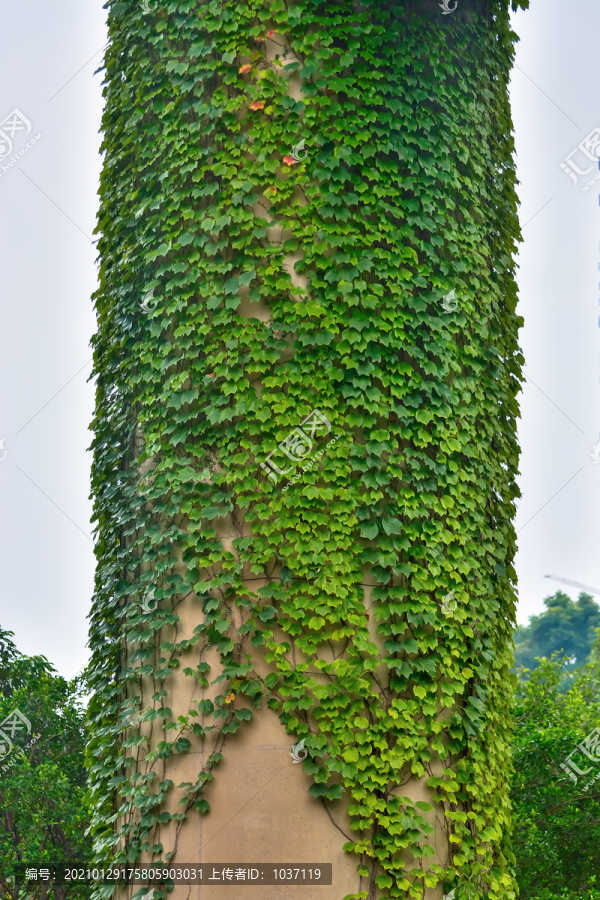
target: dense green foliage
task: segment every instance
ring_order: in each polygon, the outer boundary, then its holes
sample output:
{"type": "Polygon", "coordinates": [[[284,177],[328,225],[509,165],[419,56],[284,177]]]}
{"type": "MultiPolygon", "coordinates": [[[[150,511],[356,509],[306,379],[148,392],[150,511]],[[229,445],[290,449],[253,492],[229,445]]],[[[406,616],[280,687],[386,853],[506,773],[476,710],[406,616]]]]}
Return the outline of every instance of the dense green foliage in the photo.
{"type": "MultiPolygon", "coordinates": [[[[29,732],[24,727],[14,734],[11,752],[0,760],[0,899],[5,900],[36,900],[42,895],[43,883],[31,883],[25,894],[24,879],[15,876],[14,866],[52,866],[91,858],[91,841],[85,835],[90,813],[85,809],[86,772],[83,764],[85,740],[82,684],[79,679],[69,682],[58,675],[44,656],[28,657],[19,653],[11,639],[12,633],[0,630],[0,723],[18,710],[32,726],[29,732]]],[[[69,889],[69,899],[78,900],[89,895],[89,887],[69,889]]]]}
{"type": "Polygon", "coordinates": [[[521,900],[553,900],[564,897],[573,900],[594,900],[600,896],[600,781],[592,781],[600,771],[600,755],[592,761],[578,750],[576,758],[580,769],[591,771],[574,781],[561,766],[573,750],[595,729],[600,727],[600,644],[598,640],[590,663],[574,672],[564,659],[543,660],[527,680],[520,680],[514,704],[515,727],[513,746],[515,772],[512,790],[514,829],[513,841],[517,858],[521,900]]]}
{"type": "Polygon", "coordinates": [[[91,629],[92,737],[88,753],[97,859],[114,860],[119,839],[130,861],[147,852],[170,860],[175,850],[160,843],[161,824],[209,813],[205,789],[233,734],[265,703],[277,711],[289,734],[305,740],[314,797],[348,799],[354,838],[343,849],[355,854],[362,887],[353,897],[416,898],[441,882],[460,900],[511,900],[515,895],[508,800],[510,643],[514,618],[514,506],[518,453],[515,430],[521,364],[513,257],[519,233],[507,87],[513,53],[507,0],[462,0],[453,16],[442,16],[437,3],[409,2],[172,0],[148,13],[137,0],[109,3],[103,132],[95,374],[97,378],[93,479],[98,565],[91,629]],[[200,748],[210,728],[220,735],[219,748],[190,785],[158,777],[167,759],[200,748]],[[300,470],[299,427],[315,410],[331,424],[331,439],[316,431],[317,463],[300,470]],[[433,864],[431,807],[444,823],[450,864],[433,864]],[[195,631],[181,638],[179,610],[195,603],[195,631]],[[432,803],[411,800],[410,781],[426,777],[432,803]],[[271,452],[291,480],[266,475],[271,452]],[[287,257],[292,253],[307,290],[292,280],[287,257]],[[200,698],[203,687],[224,685],[215,702],[200,698]],[[301,76],[303,98],[290,97],[288,81],[301,76]],[[191,686],[173,698],[171,672],[191,686]],[[144,723],[152,723],[162,739],[151,748],[144,723]],[[366,618],[365,571],[375,584],[366,618]],[[234,530],[231,546],[217,538],[217,527],[234,530]],[[182,713],[172,711],[183,695],[195,698],[182,713]],[[271,667],[266,679],[255,671],[259,657],[271,667]],[[297,163],[289,153],[302,142],[306,155],[297,163]],[[456,601],[450,611],[442,603],[451,590],[456,601]]]}
{"type": "Polygon", "coordinates": [[[547,597],[543,601],[547,609],[542,614],[531,616],[528,626],[519,626],[515,632],[515,666],[523,666],[529,669],[535,669],[537,657],[551,658],[553,654],[563,652],[569,660],[574,660],[574,665],[578,667],[588,662],[596,628],[600,627],[600,608],[591,595],[581,592],[577,601],[573,601],[570,596],[559,590],[553,596],[547,597]]]}
{"type": "MultiPolygon", "coordinates": [[[[520,681],[513,704],[515,726],[512,745],[516,771],[511,792],[517,872],[521,900],[600,900],[600,891],[592,886],[600,881],[600,783],[591,780],[600,769],[600,759],[588,776],[573,783],[559,765],[594,728],[600,728],[600,636],[591,654],[591,661],[575,674],[563,659],[544,660],[528,679],[520,681]]],[[[4,900],[38,900],[41,887],[30,884],[28,891],[8,876],[15,861],[35,865],[90,859],[89,841],[84,837],[89,818],[83,800],[83,756],[85,729],[79,696],[82,685],[67,682],[51,674],[51,668],[43,657],[30,659],[17,652],[7,632],[0,631],[0,721],[17,706],[39,723],[40,737],[19,740],[5,773],[0,771],[0,897],[4,900]]],[[[82,898],[89,895],[90,887],[68,890],[67,897],[82,898]]],[[[59,889],[54,896],[58,900],[63,895],[59,889]]]]}

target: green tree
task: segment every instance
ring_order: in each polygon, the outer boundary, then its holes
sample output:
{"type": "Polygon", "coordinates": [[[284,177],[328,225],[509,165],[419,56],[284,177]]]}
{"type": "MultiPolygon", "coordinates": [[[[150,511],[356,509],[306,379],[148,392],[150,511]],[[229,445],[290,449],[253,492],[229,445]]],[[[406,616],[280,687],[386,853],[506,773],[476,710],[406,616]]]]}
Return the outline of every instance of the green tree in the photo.
{"type": "Polygon", "coordinates": [[[595,729],[600,729],[600,661],[597,655],[599,636],[596,646],[596,657],[589,663],[575,672],[564,658],[555,653],[551,660],[542,659],[528,679],[521,679],[515,696],[513,750],[515,772],[511,793],[514,815],[514,841],[521,900],[553,900],[560,897],[587,900],[600,896],[600,891],[592,891],[593,885],[600,889],[600,780],[594,780],[600,772],[600,747],[595,750],[595,729]],[[592,759],[577,747],[591,735],[591,742],[586,745],[592,759]],[[583,775],[570,768],[566,761],[574,750],[572,760],[583,775]]]}
{"type": "Polygon", "coordinates": [[[16,673],[14,664],[16,659],[20,656],[19,652],[11,637],[13,633],[0,628],[0,694],[6,698],[10,697],[14,688],[15,684],[16,673]]]}
{"type": "MultiPolygon", "coordinates": [[[[26,892],[24,879],[15,872],[15,866],[48,866],[66,864],[75,860],[86,862],[91,858],[91,844],[85,833],[89,818],[84,803],[86,780],[83,762],[85,742],[85,712],[82,702],[84,686],[81,677],[68,682],[59,675],[44,656],[27,657],[18,651],[11,639],[12,632],[0,631],[2,654],[0,661],[0,723],[16,715],[23,717],[12,730],[11,747],[4,742],[5,753],[0,761],[0,899],[5,900],[22,900],[26,896],[32,900],[45,896],[44,883],[31,883],[26,892]]],[[[90,894],[89,888],[69,888],[68,897],[83,898],[90,894]]],[[[57,900],[65,895],[65,889],[56,887],[54,895],[57,900]]]]}
{"type": "Polygon", "coordinates": [[[537,657],[550,658],[553,654],[563,652],[569,660],[573,660],[576,666],[580,666],[588,661],[594,638],[595,629],[600,625],[600,607],[591,595],[581,592],[577,600],[573,601],[570,596],[558,590],[555,594],[544,599],[545,612],[531,617],[527,626],[519,626],[515,632],[515,666],[523,666],[529,669],[535,669],[537,657]]]}
{"type": "Polygon", "coordinates": [[[356,898],[422,898],[456,887],[456,900],[511,900],[515,896],[508,799],[510,666],[515,597],[516,398],[521,378],[514,258],[519,235],[508,86],[514,51],[508,0],[462,0],[444,15],[437,0],[173,0],[144,7],[138,0],[109,0],[98,246],[101,261],[93,367],[97,380],[93,478],[98,564],[91,624],[92,736],[88,750],[97,858],[172,858],[174,826],[196,832],[199,816],[210,815],[210,780],[222,776],[230,734],[249,727],[260,706],[276,710],[287,733],[305,741],[311,796],[348,804],[352,835],[342,846],[356,864],[356,898]],[[190,781],[176,784],[176,774],[188,760],[199,761],[190,781]],[[219,751],[204,754],[207,735],[219,751]]]}

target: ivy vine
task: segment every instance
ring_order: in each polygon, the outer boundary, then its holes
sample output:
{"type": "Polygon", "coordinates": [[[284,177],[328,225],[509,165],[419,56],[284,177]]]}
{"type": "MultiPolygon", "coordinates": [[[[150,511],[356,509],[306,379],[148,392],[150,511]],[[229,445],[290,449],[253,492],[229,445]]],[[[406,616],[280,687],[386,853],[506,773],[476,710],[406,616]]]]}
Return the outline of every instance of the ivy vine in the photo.
{"type": "Polygon", "coordinates": [[[147,4],[109,0],[98,242],[100,265],[94,357],[97,383],[92,484],[98,563],[90,632],[90,826],[99,863],[176,858],[176,838],[187,820],[211,812],[205,792],[227,750],[227,736],[248,724],[261,705],[276,710],[289,735],[303,741],[313,797],[348,800],[353,836],[343,847],[356,857],[361,889],[345,898],[423,898],[440,883],[459,900],[511,900],[516,894],[510,838],[508,714],[515,598],[516,398],[521,379],[514,259],[519,233],[508,84],[514,49],[507,0],[463,0],[449,17],[428,0],[298,0],[174,0],[147,4]],[[195,783],[177,784],[169,776],[169,759],[211,746],[195,783]],[[434,861],[433,817],[443,821],[449,861],[434,861]],[[410,799],[414,780],[426,781],[431,802],[410,799]],[[197,625],[187,634],[181,612],[192,607],[197,625]],[[181,712],[182,696],[196,698],[181,712]]]}

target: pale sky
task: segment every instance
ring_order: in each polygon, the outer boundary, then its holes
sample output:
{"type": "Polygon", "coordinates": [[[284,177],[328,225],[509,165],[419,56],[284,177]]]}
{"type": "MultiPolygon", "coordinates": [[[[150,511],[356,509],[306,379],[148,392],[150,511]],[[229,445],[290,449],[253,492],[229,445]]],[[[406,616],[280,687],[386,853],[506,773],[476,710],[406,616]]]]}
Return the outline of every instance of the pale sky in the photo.
{"type": "MultiPolygon", "coordinates": [[[[3,50],[0,60],[0,123],[0,129],[13,136],[13,148],[0,147],[0,182],[3,326],[0,332],[0,376],[3,387],[0,420],[0,626],[13,631],[21,652],[46,655],[64,676],[71,677],[88,661],[87,630],[94,569],[89,478],[93,385],[87,381],[91,369],[89,341],[96,325],[90,297],[96,286],[96,251],[91,239],[97,212],[102,74],[95,75],[106,42],[105,13],[99,0],[27,1],[2,8],[3,50]]],[[[543,577],[551,573],[600,588],[600,520],[597,511],[600,494],[600,468],[589,455],[600,438],[600,180],[584,192],[585,177],[576,186],[559,166],[600,123],[597,70],[597,36],[600,32],[600,4],[595,0],[570,0],[568,10],[563,0],[532,0],[530,9],[514,16],[514,28],[521,35],[511,89],[524,240],[519,257],[520,314],[526,318],[521,335],[528,379],[521,395],[521,500],[516,523],[519,534],[519,622],[543,610],[543,598],[562,586],[543,577]]],[[[579,150],[571,160],[583,170],[585,157],[579,150]]]]}

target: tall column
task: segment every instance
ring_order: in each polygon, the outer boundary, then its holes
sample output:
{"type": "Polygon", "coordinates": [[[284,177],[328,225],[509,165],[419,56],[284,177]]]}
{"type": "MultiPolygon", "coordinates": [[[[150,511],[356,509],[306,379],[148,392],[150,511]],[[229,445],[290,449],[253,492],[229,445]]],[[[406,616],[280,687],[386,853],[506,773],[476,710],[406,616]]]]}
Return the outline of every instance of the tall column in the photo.
{"type": "MultiPolygon", "coordinates": [[[[269,898],[428,898],[514,898],[508,800],[508,712],[514,596],[515,399],[520,378],[513,254],[518,233],[507,84],[513,49],[506,3],[466,1],[450,12],[425,2],[250,2],[178,0],[161,8],[109,2],[99,249],[101,262],[95,361],[98,385],[93,485],[98,523],[97,591],[92,616],[91,792],[98,861],[240,864],[333,864],[333,885],[263,886],[269,898]]],[[[234,900],[248,891],[234,874],[229,884],[176,885],[174,897],[234,900]]]]}

